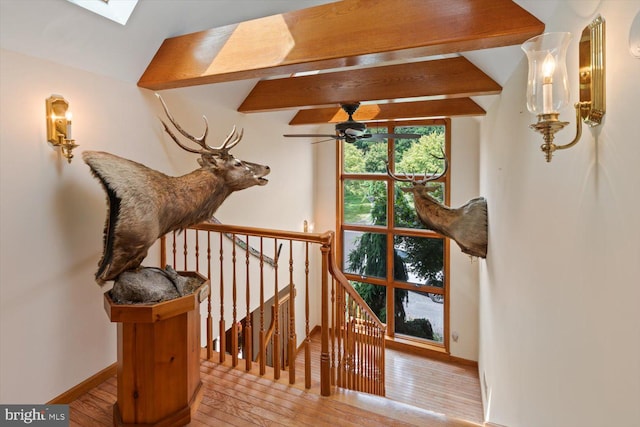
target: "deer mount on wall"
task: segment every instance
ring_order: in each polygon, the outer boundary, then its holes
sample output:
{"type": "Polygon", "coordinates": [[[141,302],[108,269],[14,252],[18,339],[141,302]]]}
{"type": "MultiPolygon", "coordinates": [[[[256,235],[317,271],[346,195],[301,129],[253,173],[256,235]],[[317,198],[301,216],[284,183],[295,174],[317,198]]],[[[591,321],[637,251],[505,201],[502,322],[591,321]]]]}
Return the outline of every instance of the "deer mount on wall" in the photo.
{"type": "Polygon", "coordinates": [[[458,208],[451,208],[442,204],[429,194],[436,188],[429,186],[429,182],[434,181],[444,176],[448,170],[448,159],[444,156],[445,166],[443,172],[437,175],[425,175],[424,179],[419,180],[412,176],[405,175],[401,177],[391,173],[388,162],[386,167],[388,175],[396,181],[412,183],[410,187],[402,187],[402,191],[412,193],[418,219],[429,229],[454,240],[464,253],[473,256],[486,258],[488,241],[487,220],[487,207],[486,200],[482,197],[475,198],[458,208]]]}
{"type": "Polygon", "coordinates": [[[234,192],[258,185],[266,185],[268,181],[264,177],[270,173],[269,166],[236,159],[229,151],[242,140],[242,132],[237,133],[235,127],[220,146],[212,147],[205,142],[208,132],[208,124],[205,117],[205,131],[201,137],[195,137],[188,133],[173,119],[161,97],[157,95],[169,120],[181,135],[197,144],[200,148],[192,148],[180,142],[163,120],[165,130],[177,145],[189,152],[200,155],[198,161],[200,168],[180,177],[171,177],[138,163],[109,153],[96,151],[84,151],[83,158],[102,185],[107,195],[108,212],[104,229],[103,253],[96,275],[96,281],[101,284],[109,280],[115,280],[121,273],[138,268],[147,254],[148,250],[158,238],[169,232],[182,229],[210,219],[226,198],[234,192]]]}

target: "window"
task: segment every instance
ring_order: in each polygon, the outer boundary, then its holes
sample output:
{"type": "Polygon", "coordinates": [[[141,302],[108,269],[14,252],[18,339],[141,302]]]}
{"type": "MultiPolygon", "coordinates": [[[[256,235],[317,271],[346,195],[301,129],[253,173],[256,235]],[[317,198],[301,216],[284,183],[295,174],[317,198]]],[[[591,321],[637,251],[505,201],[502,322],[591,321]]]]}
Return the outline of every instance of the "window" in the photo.
{"type": "MultiPolygon", "coordinates": [[[[386,172],[386,163],[397,176],[414,176],[419,179],[426,176],[436,175],[444,169],[443,152],[448,154],[450,147],[449,119],[405,122],[386,126],[368,126],[370,133],[416,133],[422,135],[419,139],[389,139],[340,144],[338,207],[340,248],[343,271],[353,286],[383,322],[387,323],[390,335],[415,342],[425,342],[448,348],[447,325],[448,241],[440,235],[425,228],[417,218],[412,195],[401,190],[412,184],[393,180],[386,172]]],[[[449,174],[432,182],[433,196],[448,205],[449,174]]]]}
{"type": "Polygon", "coordinates": [[[139,0],[119,0],[115,1],[103,0],[66,0],[68,1],[118,23],[125,25],[132,13],[138,1],[139,0]]]}

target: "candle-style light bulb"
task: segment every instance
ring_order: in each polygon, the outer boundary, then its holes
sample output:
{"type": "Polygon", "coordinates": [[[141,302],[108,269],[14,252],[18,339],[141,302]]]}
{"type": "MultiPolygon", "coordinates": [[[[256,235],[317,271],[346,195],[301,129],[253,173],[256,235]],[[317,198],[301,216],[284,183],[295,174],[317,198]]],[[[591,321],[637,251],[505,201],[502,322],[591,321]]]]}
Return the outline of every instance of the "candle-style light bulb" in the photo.
{"type": "Polygon", "coordinates": [[[70,112],[66,112],[65,116],[66,120],[66,139],[72,139],[72,113],[70,112]]]}
{"type": "Polygon", "coordinates": [[[542,71],[543,77],[546,83],[547,78],[551,83],[551,79],[553,74],[555,70],[555,61],[553,57],[550,53],[548,53],[545,58],[542,65],[542,71]]]}
{"type": "Polygon", "coordinates": [[[553,82],[552,77],[556,67],[555,61],[552,55],[548,53],[545,58],[542,65],[542,71],[543,83],[542,87],[543,103],[543,114],[548,114],[553,112],[553,107],[552,86],[553,82]]]}

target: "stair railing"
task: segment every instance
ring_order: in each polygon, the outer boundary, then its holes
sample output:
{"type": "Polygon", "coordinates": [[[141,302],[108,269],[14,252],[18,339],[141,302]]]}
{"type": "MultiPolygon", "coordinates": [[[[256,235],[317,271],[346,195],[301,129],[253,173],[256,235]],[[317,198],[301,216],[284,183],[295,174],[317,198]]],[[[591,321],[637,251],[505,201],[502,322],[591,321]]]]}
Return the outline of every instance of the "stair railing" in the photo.
{"type": "Polygon", "coordinates": [[[334,232],[307,233],[208,223],[203,223],[178,232],[171,233],[161,239],[161,263],[182,271],[197,271],[209,278],[211,286],[207,302],[206,329],[206,358],[237,367],[244,359],[244,370],[253,371],[256,362],[258,374],[265,376],[269,372],[276,381],[284,371],[290,384],[299,384],[308,390],[318,383],[322,396],[330,396],[333,386],[384,395],[384,355],[386,328],[352,286],[337,266],[335,259],[334,232]],[[312,356],[317,346],[318,329],[320,337],[319,365],[313,362],[312,356]],[[267,363],[267,345],[272,346],[270,367],[267,363]],[[266,308],[265,301],[271,299],[273,309],[266,308]],[[214,316],[219,320],[214,331],[214,316]],[[302,378],[296,376],[297,371],[303,372],[302,378]],[[286,314],[280,307],[287,306],[286,314]]]}

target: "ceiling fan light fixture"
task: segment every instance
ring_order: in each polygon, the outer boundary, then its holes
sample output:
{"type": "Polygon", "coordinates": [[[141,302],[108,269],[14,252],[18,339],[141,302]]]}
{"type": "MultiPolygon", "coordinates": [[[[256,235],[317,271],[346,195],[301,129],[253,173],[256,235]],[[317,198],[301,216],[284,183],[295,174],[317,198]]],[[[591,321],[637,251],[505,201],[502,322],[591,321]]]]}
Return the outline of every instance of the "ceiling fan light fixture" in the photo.
{"type": "MultiPolygon", "coordinates": [[[[336,135],[332,138],[336,140],[343,140],[348,143],[354,143],[359,140],[381,140],[387,138],[402,138],[407,139],[416,138],[420,138],[421,134],[398,134],[374,133],[368,132],[365,123],[356,121],[352,117],[360,105],[359,101],[341,104],[341,107],[348,116],[348,120],[335,124],[336,135]]],[[[329,137],[328,135],[318,134],[285,134],[284,137],[321,137],[325,138],[329,137]]]]}

